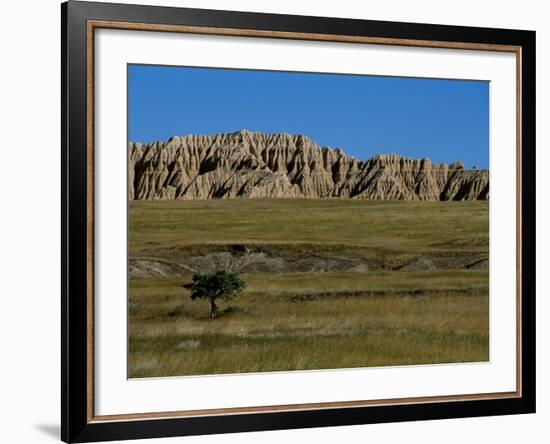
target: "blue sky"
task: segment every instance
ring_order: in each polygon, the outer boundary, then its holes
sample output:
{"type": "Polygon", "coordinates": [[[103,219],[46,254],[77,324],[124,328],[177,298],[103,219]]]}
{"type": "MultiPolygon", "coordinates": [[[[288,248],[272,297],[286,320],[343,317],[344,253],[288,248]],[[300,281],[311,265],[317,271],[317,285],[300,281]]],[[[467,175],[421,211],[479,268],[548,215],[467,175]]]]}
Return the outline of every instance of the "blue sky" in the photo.
{"type": "Polygon", "coordinates": [[[158,140],[165,140],[174,135],[222,133],[245,129],[270,133],[284,132],[294,134],[305,134],[321,146],[339,147],[349,154],[363,160],[379,153],[395,153],[415,158],[427,157],[436,162],[451,162],[461,159],[467,167],[489,168],[489,82],[345,75],[135,65],[128,65],[128,135],[130,141],[145,143],[158,140]]]}

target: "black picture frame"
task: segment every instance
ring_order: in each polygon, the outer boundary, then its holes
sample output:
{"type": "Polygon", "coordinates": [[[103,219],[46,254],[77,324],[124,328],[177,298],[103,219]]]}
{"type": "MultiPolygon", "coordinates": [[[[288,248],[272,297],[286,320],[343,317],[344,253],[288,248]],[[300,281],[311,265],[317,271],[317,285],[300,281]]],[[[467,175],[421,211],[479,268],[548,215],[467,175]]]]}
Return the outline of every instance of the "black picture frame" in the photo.
{"type": "Polygon", "coordinates": [[[83,442],[301,428],[529,413],[535,412],[535,102],[535,31],[528,31],[421,24],[254,13],[69,1],[61,5],[62,139],[62,218],[62,314],[61,437],[64,442],[83,442]],[[96,421],[90,416],[89,377],[92,370],[88,358],[88,343],[93,330],[87,298],[89,287],[89,183],[87,148],[89,142],[87,96],[87,24],[90,20],[235,29],[340,36],[350,36],[421,41],[456,42],[490,45],[512,45],[520,48],[521,58],[521,175],[521,256],[519,262],[521,269],[521,328],[519,332],[521,353],[521,395],[509,398],[431,402],[270,412],[265,412],[109,421],[96,421]]]}

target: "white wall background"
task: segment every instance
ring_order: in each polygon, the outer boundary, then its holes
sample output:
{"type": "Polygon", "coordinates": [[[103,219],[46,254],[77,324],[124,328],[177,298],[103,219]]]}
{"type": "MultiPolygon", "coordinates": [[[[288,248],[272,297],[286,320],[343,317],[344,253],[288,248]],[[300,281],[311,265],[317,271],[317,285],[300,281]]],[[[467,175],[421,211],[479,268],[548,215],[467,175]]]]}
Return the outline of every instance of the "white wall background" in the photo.
{"type": "MultiPolygon", "coordinates": [[[[0,45],[0,347],[0,441],[8,443],[33,443],[55,442],[59,436],[60,286],[60,17],[58,0],[27,0],[1,3],[0,10],[2,19],[0,45]]],[[[525,440],[535,443],[548,442],[550,414],[550,384],[546,375],[550,374],[549,314],[550,261],[544,253],[550,246],[550,203],[547,197],[550,187],[546,179],[550,138],[550,13],[545,2],[538,0],[501,0],[446,2],[435,0],[387,0],[383,2],[292,0],[204,0],[126,1],[121,2],[279,13],[526,29],[537,30],[537,199],[538,407],[538,413],[533,415],[374,425],[166,439],[149,442],[179,442],[188,444],[227,443],[333,442],[436,443],[490,442],[511,443],[525,440]]]]}

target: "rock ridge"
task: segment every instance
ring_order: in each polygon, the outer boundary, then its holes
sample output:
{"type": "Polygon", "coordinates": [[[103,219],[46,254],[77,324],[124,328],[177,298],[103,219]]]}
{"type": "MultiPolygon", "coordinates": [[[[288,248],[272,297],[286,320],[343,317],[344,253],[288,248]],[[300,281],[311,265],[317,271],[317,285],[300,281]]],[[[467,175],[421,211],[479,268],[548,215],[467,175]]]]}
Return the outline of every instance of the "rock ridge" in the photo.
{"type": "Polygon", "coordinates": [[[451,164],[434,164],[428,159],[414,159],[394,154],[378,154],[366,161],[347,156],[341,148],[321,147],[306,136],[282,133],[270,134],[241,130],[236,132],[211,135],[197,135],[175,136],[168,140],[143,144],[130,142],[128,149],[129,180],[128,193],[129,200],[158,200],[236,198],[343,198],[393,200],[489,200],[489,170],[466,169],[460,160],[451,164]]]}

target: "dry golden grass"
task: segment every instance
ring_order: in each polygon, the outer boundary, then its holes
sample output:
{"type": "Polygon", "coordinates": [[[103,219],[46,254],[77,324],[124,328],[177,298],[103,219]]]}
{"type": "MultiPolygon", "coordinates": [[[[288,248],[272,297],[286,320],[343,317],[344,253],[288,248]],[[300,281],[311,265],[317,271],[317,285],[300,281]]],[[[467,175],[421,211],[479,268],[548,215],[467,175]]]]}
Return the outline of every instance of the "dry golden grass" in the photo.
{"type": "MultiPolygon", "coordinates": [[[[489,328],[488,269],[470,269],[433,271],[388,271],[244,274],[245,291],[229,304],[222,302],[220,318],[210,322],[208,304],[204,301],[192,301],[181,285],[190,278],[130,278],[129,315],[129,377],[211,374],[487,361],[489,357],[489,328]]],[[[483,258],[488,256],[488,202],[384,202],[341,200],[250,200],[222,201],[130,202],[130,257],[177,260],[177,254],[205,254],[216,246],[230,244],[265,245],[282,256],[302,251],[313,254],[317,251],[330,256],[385,259],[384,268],[419,254],[462,255],[483,258]]]]}
{"type": "Polygon", "coordinates": [[[452,279],[448,277],[432,290],[423,295],[407,296],[406,288],[417,288],[419,280],[442,278],[440,273],[403,273],[399,285],[393,285],[399,292],[376,293],[390,273],[324,273],[320,280],[318,274],[270,275],[244,275],[248,287],[240,296],[229,304],[234,309],[214,321],[208,321],[208,304],[203,301],[191,301],[188,292],[181,287],[183,279],[162,278],[132,279],[130,309],[130,377],[272,371],[282,370],[357,367],[433,363],[484,361],[488,359],[488,303],[486,273],[482,271],[470,271],[475,285],[468,289],[463,286],[465,274],[452,279]],[[303,302],[291,299],[296,291],[314,294],[313,282],[335,297],[303,302]],[[354,296],[347,297],[345,282],[353,282],[354,296]]]}

